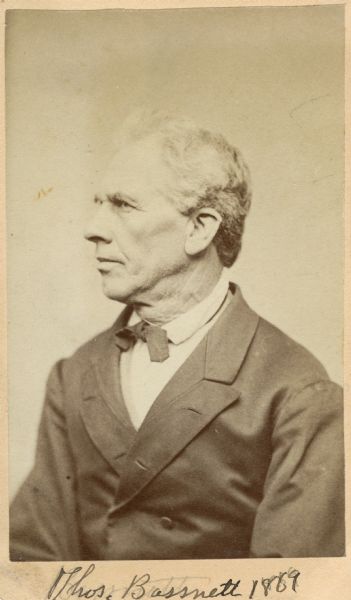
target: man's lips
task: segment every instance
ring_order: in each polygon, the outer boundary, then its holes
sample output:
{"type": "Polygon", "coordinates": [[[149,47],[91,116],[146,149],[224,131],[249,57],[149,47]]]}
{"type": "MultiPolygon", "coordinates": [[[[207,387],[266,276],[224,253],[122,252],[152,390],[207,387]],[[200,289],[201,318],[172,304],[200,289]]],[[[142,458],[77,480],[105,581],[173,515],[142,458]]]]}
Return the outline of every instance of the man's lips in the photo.
{"type": "Polygon", "coordinates": [[[116,259],[105,257],[96,257],[97,261],[100,262],[116,262],[121,263],[122,261],[118,259],[116,259]]]}
{"type": "Polygon", "coordinates": [[[97,267],[99,271],[104,271],[109,270],[114,266],[112,265],[120,264],[120,265],[124,263],[121,260],[113,258],[106,257],[102,257],[98,256],[100,257],[95,257],[98,262],[98,263],[97,267]]]}

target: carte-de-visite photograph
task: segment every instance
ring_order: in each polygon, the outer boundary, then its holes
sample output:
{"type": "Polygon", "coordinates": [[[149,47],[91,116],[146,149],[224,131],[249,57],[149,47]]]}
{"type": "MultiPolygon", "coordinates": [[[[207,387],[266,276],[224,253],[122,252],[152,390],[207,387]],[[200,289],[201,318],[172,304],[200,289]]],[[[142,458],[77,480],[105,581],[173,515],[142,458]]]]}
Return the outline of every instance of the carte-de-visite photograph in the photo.
{"type": "Polygon", "coordinates": [[[6,11],[8,347],[10,554],[11,561],[137,560],[338,557],[345,556],[344,523],[343,340],[344,60],[344,6],[323,6],[124,10],[10,10],[6,11]]]}

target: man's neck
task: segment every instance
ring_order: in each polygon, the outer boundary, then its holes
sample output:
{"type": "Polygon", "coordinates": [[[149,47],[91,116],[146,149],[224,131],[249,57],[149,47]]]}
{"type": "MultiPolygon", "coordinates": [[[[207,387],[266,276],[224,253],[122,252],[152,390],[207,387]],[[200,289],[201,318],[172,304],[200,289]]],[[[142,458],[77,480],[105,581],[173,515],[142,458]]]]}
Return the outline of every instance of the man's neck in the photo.
{"type": "Polygon", "coordinates": [[[134,307],[140,318],[154,324],[161,325],[172,321],[189,310],[209,295],[217,283],[221,275],[223,268],[220,264],[211,269],[198,269],[183,276],[181,281],[177,280],[167,287],[163,287],[152,301],[148,304],[135,304],[134,307]]]}

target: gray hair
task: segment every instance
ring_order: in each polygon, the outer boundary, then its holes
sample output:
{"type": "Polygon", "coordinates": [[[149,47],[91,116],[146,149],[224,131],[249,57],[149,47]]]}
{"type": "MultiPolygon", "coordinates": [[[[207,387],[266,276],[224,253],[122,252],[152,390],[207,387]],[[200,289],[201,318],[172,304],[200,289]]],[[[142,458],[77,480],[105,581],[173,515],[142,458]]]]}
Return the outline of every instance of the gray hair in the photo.
{"type": "Polygon", "coordinates": [[[193,122],[185,118],[174,117],[162,111],[138,111],[130,116],[124,123],[119,138],[135,141],[151,136],[155,137],[161,144],[163,159],[176,177],[176,186],[165,191],[183,214],[190,215],[199,208],[210,207],[217,210],[222,220],[213,242],[223,266],[229,267],[234,263],[240,251],[245,219],[251,205],[251,190],[249,170],[239,151],[222,136],[197,127],[193,122]]]}

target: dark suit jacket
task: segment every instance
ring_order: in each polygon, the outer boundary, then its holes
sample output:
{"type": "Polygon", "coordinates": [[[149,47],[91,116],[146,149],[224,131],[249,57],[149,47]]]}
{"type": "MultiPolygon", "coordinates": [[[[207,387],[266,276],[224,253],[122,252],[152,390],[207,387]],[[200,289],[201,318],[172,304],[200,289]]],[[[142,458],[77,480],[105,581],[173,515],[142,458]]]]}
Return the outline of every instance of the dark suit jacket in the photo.
{"type": "Polygon", "coordinates": [[[340,388],[330,381],[324,369],[307,351],[252,311],[237,288],[232,301],[210,331],[155,400],[138,433],[134,430],[123,401],[119,384],[119,351],[115,344],[114,331],[126,322],[128,308],[113,327],[87,343],[70,358],[57,364],[50,375],[40,428],[35,465],[12,505],[10,528],[12,560],[74,560],[161,559],[338,556],[344,554],[343,457],[342,403],[340,388]]]}

